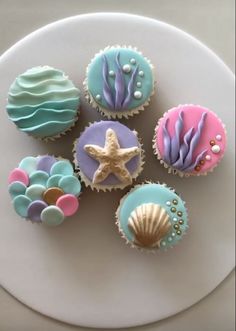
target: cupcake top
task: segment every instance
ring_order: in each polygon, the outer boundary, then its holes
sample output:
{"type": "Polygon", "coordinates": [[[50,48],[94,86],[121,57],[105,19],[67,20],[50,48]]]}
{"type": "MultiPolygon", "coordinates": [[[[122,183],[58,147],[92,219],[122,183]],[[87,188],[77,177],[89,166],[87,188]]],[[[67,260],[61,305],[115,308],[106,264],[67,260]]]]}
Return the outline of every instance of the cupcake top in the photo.
{"type": "Polygon", "coordinates": [[[142,169],[142,150],[135,131],[132,131],[127,127],[118,122],[112,121],[99,121],[88,126],[75,143],[74,152],[75,164],[79,169],[81,178],[85,183],[93,188],[105,190],[115,188],[122,188],[132,183],[133,178],[136,178],[139,173],[142,169]]]}
{"type": "Polygon", "coordinates": [[[60,158],[56,158],[53,156],[45,155],[36,157],[30,156],[23,159],[15,169],[10,172],[8,180],[8,189],[12,200],[13,206],[17,214],[23,218],[30,220],[37,223],[42,223],[53,226],[61,224],[66,216],[71,216],[77,211],[79,204],[78,199],[81,189],[81,185],[74,173],[73,167],[68,160],[60,158]]]}
{"type": "Polygon", "coordinates": [[[108,47],[103,51],[96,55],[87,68],[87,77],[85,83],[86,89],[89,95],[89,98],[94,107],[98,107],[107,117],[117,117],[128,116],[138,112],[140,110],[148,103],[154,88],[154,81],[152,69],[152,66],[148,60],[140,53],[135,49],[116,46],[118,47],[108,47]]]}
{"type": "Polygon", "coordinates": [[[224,126],[216,114],[204,107],[193,105],[181,105],[168,111],[159,121],[155,130],[154,149],[158,156],[164,163],[166,167],[171,167],[173,171],[180,174],[193,175],[205,174],[213,169],[220,161],[224,154],[226,146],[226,135],[224,126]]]}
{"type": "Polygon", "coordinates": [[[116,214],[118,227],[123,237],[133,246],[138,248],[154,250],[155,249],[165,249],[171,247],[179,242],[186,231],[188,227],[188,218],[185,204],[181,198],[175,193],[173,189],[170,189],[165,185],[150,183],[135,186],[135,187],[121,199],[119,207],[116,214]]]}
{"type": "Polygon", "coordinates": [[[9,91],[8,98],[7,110],[9,118],[20,130],[29,134],[37,138],[43,139],[54,138],[67,131],[74,124],[77,119],[78,113],[78,109],[80,102],[80,92],[62,71],[48,66],[39,66],[28,70],[17,77],[11,86],[9,91]]]}

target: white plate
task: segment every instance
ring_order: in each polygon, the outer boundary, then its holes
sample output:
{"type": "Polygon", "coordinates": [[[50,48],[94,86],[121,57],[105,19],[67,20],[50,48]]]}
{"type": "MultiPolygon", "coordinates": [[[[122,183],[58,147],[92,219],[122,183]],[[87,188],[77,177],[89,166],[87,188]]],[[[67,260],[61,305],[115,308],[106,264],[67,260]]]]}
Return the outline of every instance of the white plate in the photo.
{"type": "Polygon", "coordinates": [[[73,17],[51,24],[33,33],[16,44],[0,58],[1,150],[0,282],[8,291],[25,304],[44,314],[63,321],[79,325],[106,328],[136,326],[165,318],[191,306],[210,292],[223,280],[234,267],[234,195],[233,191],[234,129],[233,125],[234,101],[234,77],[228,68],[208,49],[189,35],[169,25],[147,18],[123,14],[102,13],[73,17]],[[146,111],[123,123],[138,130],[143,139],[147,157],[144,171],[139,179],[141,183],[144,179],[158,180],[176,188],[187,202],[190,218],[190,228],[188,234],[176,248],[160,254],[145,254],[128,247],[119,236],[115,224],[114,215],[119,199],[126,192],[96,193],[88,189],[84,190],[79,214],[58,228],[49,228],[25,222],[18,218],[11,207],[6,180],[8,173],[26,155],[35,155],[48,152],[71,158],[72,141],[89,122],[100,119],[99,115],[83,101],[79,123],[68,135],[57,142],[45,144],[18,132],[8,120],[4,110],[9,86],[18,74],[33,66],[47,64],[64,70],[81,89],[86,66],[97,51],[111,44],[121,44],[137,46],[155,65],[158,82],[158,91],[153,98],[150,106],[146,111]],[[228,148],[224,159],[217,169],[206,177],[183,179],[168,174],[152,154],[151,141],[156,120],[167,109],[180,103],[197,103],[213,109],[225,122],[228,133],[228,148]]]}

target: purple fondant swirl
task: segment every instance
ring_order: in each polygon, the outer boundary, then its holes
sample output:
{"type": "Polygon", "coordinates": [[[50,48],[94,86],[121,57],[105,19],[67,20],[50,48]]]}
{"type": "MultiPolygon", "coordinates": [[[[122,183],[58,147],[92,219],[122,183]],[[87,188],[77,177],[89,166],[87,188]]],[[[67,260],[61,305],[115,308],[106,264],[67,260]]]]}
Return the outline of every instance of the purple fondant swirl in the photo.
{"type": "Polygon", "coordinates": [[[191,165],[193,162],[193,153],[199,141],[204,124],[207,113],[203,113],[199,123],[198,122],[198,126],[197,130],[191,140],[190,143],[189,151],[184,161],[184,163],[182,169],[184,170],[191,166],[191,165]]]}
{"type": "Polygon", "coordinates": [[[103,55],[103,68],[102,72],[103,78],[103,94],[106,101],[109,107],[113,109],[115,107],[113,99],[111,87],[110,87],[108,79],[108,63],[107,59],[105,55],[103,55]]]}
{"type": "Polygon", "coordinates": [[[182,131],[183,125],[183,112],[182,110],[179,114],[179,117],[175,124],[175,134],[171,140],[171,153],[170,153],[172,165],[177,159],[179,154],[180,144],[180,136],[182,131]]]}
{"type": "Polygon", "coordinates": [[[122,108],[124,108],[128,107],[131,101],[132,101],[132,97],[134,92],[134,88],[135,80],[139,69],[138,65],[134,70],[132,74],[131,78],[128,84],[127,91],[127,95],[122,105],[122,108]]]}
{"type": "Polygon", "coordinates": [[[115,109],[120,109],[122,108],[122,104],[125,96],[125,82],[121,66],[119,61],[120,55],[119,51],[116,56],[116,64],[117,68],[115,80],[115,109]]]}
{"type": "Polygon", "coordinates": [[[181,144],[181,133],[183,128],[184,122],[183,112],[181,111],[175,125],[175,135],[171,138],[168,131],[167,127],[169,120],[168,118],[163,125],[163,135],[164,153],[163,158],[166,163],[171,165],[175,168],[179,170],[186,171],[192,171],[202,158],[204,157],[207,150],[203,150],[202,152],[198,154],[194,161],[193,155],[201,136],[207,114],[206,112],[202,114],[201,118],[198,124],[196,132],[194,134],[194,128],[190,128],[184,136],[181,144]]]}

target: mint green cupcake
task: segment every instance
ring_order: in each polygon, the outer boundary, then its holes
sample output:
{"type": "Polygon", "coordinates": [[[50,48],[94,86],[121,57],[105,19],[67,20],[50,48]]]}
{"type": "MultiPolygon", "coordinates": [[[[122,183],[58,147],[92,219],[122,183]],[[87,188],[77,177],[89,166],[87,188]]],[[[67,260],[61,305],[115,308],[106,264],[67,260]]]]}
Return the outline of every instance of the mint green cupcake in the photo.
{"type": "Polygon", "coordinates": [[[48,66],[39,66],[28,70],[17,77],[10,87],[8,97],[7,112],[10,120],[16,125],[19,130],[39,139],[48,140],[57,138],[68,131],[74,125],[78,118],[78,111],[80,103],[80,92],[62,71],[48,66]]]}

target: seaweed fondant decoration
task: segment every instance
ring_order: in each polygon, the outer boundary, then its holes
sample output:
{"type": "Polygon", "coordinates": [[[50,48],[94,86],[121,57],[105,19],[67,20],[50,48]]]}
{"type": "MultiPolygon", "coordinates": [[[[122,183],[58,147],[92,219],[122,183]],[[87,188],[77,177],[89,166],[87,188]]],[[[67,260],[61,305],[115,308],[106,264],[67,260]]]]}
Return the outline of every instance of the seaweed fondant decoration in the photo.
{"type": "Polygon", "coordinates": [[[202,150],[194,159],[193,154],[199,142],[204,125],[207,114],[206,112],[203,113],[197,127],[196,132],[192,126],[184,135],[181,140],[181,135],[184,124],[184,113],[185,112],[181,111],[175,124],[175,133],[173,137],[170,136],[167,126],[168,126],[169,119],[166,120],[163,127],[164,147],[164,161],[172,166],[177,169],[183,171],[191,171],[195,168],[205,155],[207,151],[207,149],[202,150]]]}
{"type": "Polygon", "coordinates": [[[121,148],[119,144],[117,136],[114,130],[109,128],[106,132],[105,144],[104,148],[97,145],[85,145],[84,148],[89,155],[100,163],[98,168],[94,174],[93,179],[93,183],[96,184],[103,182],[112,172],[122,183],[132,183],[132,177],[125,165],[130,160],[135,156],[141,153],[140,147],[121,148]]]}
{"type": "Polygon", "coordinates": [[[109,74],[108,62],[107,58],[105,54],[103,54],[103,66],[102,70],[103,84],[103,95],[108,105],[111,109],[118,110],[126,109],[130,104],[134,95],[135,80],[139,69],[138,65],[133,69],[129,66],[122,68],[120,62],[120,52],[118,51],[116,55],[115,63],[116,67],[116,70],[114,74],[115,78],[114,89],[111,85],[108,78],[109,74]],[[129,74],[130,76],[127,86],[125,81],[124,74],[129,74]]]}

